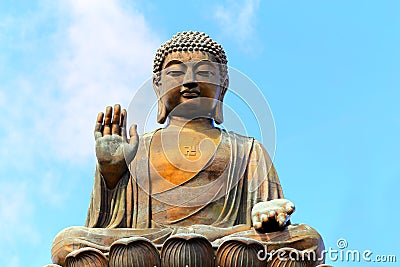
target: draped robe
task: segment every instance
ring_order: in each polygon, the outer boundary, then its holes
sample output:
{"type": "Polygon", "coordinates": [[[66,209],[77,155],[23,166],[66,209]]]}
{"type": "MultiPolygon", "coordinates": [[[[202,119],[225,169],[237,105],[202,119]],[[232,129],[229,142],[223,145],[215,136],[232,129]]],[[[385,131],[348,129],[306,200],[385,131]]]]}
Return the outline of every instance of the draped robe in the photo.
{"type": "MultiPolygon", "coordinates": [[[[224,172],[211,183],[198,187],[178,186],[167,192],[165,198],[180,198],[181,194],[188,193],[193,197],[192,203],[199,198],[202,205],[211,205],[213,199],[206,201],[202,195],[206,191],[213,190],[218,196],[210,196],[220,201],[224,197],[223,208],[211,225],[218,227],[231,227],[238,224],[245,224],[251,226],[251,208],[258,202],[284,197],[279,180],[275,170],[266,151],[260,143],[252,138],[244,137],[231,132],[221,131],[221,140],[215,154],[219,154],[220,149],[229,149],[229,160],[224,172]],[[169,191],[178,191],[174,193],[169,191]]],[[[130,165],[130,172],[125,175],[114,190],[107,189],[100,173],[96,171],[94,187],[90,204],[88,218],[86,224],[89,227],[114,228],[153,228],[155,223],[152,219],[152,199],[149,193],[151,188],[149,154],[153,133],[142,136],[137,156],[130,165]]],[[[179,203],[175,200],[176,207],[183,204],[194,206],[189,203],[179,203]]],[[[197,179],[196,175],[191,179],[197,179]]]]}
{"type": "Polygon", "coordinates": [[[269,244],[269,248],[292,247],[302,250],[307,250],[321,251],[324,246],[321,238],[315,230],[306,225],[290,225],[281,231],[270,233],[260,233],[252,228],[251,215],[252,208],[256,203],[284,197],[277,174],[269,156],[264,147],[255,138],[245,137],[231,132],[221,131],[221,139],[215,155],[219,155],[226,158],[226,165],[222,172],[212,181],[201,176],[213,167],[212,163],[184,184],[170,188],[161,194],[152,194],[152,180],[155,176],[149,159],[151,142],[155,132],[141,136],[138,151],[135,158],[129,166],[129,171],[120,180],[116,187],[111,190],[107,188],[103,178],[96,167],[95,179],[86,223],[86,227],[71,227],[64,230],[55,238],[52,249],[53,262],[62,262],[68,252],[81,247],[90,246],[104,251],[108,250],[111,243],[120,238],[132,236],[144,236],[156,244],[161,244],[170,236],[176,233],[197,233],[203,235],[216,245],[222,242],[228,236],[250,237],[269,244]],[[158,214],[168,212],[169,209],[182,209],[177,218],[170,218],[155,220],[158,214]],[[196,183],[196,179],[200,180],[200,184],[196,183]]]}

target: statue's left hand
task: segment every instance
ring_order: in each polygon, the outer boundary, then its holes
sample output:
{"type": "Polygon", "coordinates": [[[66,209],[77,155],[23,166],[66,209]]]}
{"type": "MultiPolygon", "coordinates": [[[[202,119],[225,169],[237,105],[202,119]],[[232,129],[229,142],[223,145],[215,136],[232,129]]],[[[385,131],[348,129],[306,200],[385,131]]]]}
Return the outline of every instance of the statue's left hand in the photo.
{"type": "Polygon", "coordinates": [[[253,227],[257,230],[261,230],[265,224],[270,223],[277,224],[279,228],[283,228],[289,220],[290,216],[295,210],[295,205],[291,201],[284,199],[275,199],[270,201],[260,202],[255,204],[252,210],[252,217],[253,227]]]}

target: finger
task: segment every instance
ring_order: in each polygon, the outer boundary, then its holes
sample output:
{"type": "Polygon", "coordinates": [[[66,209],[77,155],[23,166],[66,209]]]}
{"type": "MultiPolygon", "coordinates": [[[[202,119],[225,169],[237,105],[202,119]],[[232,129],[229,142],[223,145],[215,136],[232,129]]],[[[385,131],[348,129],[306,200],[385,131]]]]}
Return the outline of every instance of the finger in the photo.
{"type": "Polygon", "coordinates": [[[104,114],[103,112],[100,112],[97,117],[96,123],[94,131],[95,140],[96,140],[101,137],[102,137],[102,129],[104,114]]]}
{"type": "Polygon", "coordinates": [[[137,131],[137,126],[138,125],[134,124],[130,127],[129,133],[130,137],[129,143],[132,145],[138,144],[139,140],[139,137],[137,131]]]}
{"type": "Polygon", "coordinates": [[[288,215],[290,215],[295,211],[295,207],[293,203],[287,203],[285,207],[285,210],[288,215]]]}
{"type": "Polygon", "coordinates": [[[97,118],[96,123],[101,124],[103,123],[104,114],[105,113],[102,112],[98,113],[98,114],[97,118]]]}
{"type": "Polygon", "coordinates": [[[271,218],[271,219],[276,217],[276,211],[272,210],[268,212],[268,217],[271,218]]]}
{"type": "Polygon", "coordinates": [[[124,141],[127,142],[128,142],[127,140],[126,123],[127,118],[127,114],[125,109],[123,109],[121,113],[120,127],[121,131],[121,135],[124,141]]]}
{"type": "Polygon", "coordinates": [[[279,225],[279,227],[283,227],[285,225],[286,221],[286,215],[283,213],[279,213],[277,216],[277,221],[279,225]]]}
{"type": "Polygon", "coordinates": [[[116,104],[114,107],[114,113],[112,121],[112,134],[120,135],[120,120],[121,108],[119,104],[116,104]]]}
{"type": "Polygon", "coordinates": [[[104,126],[103,135],[110,135],[111,133],[111,122],[112,112],[112,108],[111,106],[107,106],[106,111],[104,122],[104,126]]]}
{"type": "Polygon", "coordinates": [[[267,214],[263,214],[261,215],[260,216],[260,221],[264,222],[268,222],[269,218],[267,214]]]}
{"type": "Polygon", "coordinates": [[[253,227],[256,229],[261,229],[262,227],[262,223],[258,221],[257,222],[253,222],[253,227]]]}
{"type": "Polygon", "coordinates": [[[261,223],[260,219],[258,215],[254,215],[252,218],[253,226],[256,229],[260,229],[262,226],[262,221],[261,223]]]}
{"type": "Polygon", "coordinates": [[[261,229],[262,227],[262,223],[260,222],[255,222],[257,223],[253,223],[253,227],[256,229],[261,229]]]}

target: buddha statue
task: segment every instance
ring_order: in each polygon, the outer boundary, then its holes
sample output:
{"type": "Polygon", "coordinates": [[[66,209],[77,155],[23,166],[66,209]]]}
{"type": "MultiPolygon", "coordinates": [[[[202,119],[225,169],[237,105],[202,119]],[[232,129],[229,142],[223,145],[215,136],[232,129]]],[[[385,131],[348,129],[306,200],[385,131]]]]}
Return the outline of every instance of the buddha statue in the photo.
{"type": "Polygon", "coordinates": [[[191,31],[178,33],[159,48],[155,56],[153,74],[153,86],[158,98],[157,121],[165,127],[139,136],[133,124],[127,132],[127,112],[118,105],[106,108],[105,112],[98,115],[94,132],[96,143],[97,163],[92,194],[85,227],[74,226],[63,230],[55,238],[52,248],[53,266],[268,266],[307,266],[316,266],[325,262],[320,254],[324,247],[321,237],[313,228],[303,224],[291,224],[290,216],[295,210],[294,204],[285,198],[276,171],[268,153],[261,143],[254,139],[221,129],[215,125],[223,123],[223,102],[229,83],[226,55],[222,47],[205,34],[191,31]],[[292,252],[302,255],[314,252],[314,259],[293,259],[288,256],[292,252]],[[261,249],[268,257],[262,259],[261,249]],[[281,250],[280,254],[272,253],[281,250]]]}

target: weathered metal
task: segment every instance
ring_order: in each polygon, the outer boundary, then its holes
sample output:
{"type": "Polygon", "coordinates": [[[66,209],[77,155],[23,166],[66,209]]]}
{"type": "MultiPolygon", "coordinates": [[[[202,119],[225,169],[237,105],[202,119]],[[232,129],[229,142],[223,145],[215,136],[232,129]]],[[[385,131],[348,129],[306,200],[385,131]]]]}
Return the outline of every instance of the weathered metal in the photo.
{"type": "MultiPolygon", "coordinates": [[[[219,129],[215,125],[223,122],[222,104],[229,82],[225,54],[221,46],[201,32],[178,33],[160,49],[155,59],[154,88],[158,98],[158,122],[167,122],[165,127],[138,137],[135,124],[129,128],[129,139],[126,128],[127,112],[118,105],[107,107],[105,113],[98,113],[95,129],[97,167],[86,227],[71,227],[60,232],[55,238],[52,249],[53,262],[63,266],[132,266],[214,266],[265,266],[266,261],[257,258],[257,252],[263,244],[272,249],[288,246],[297,251],[312,251],[318,255],[324,247],[321,237],[314,229],[305,225],[290,225],[290,216],[295,210],[294,204],[283,197],[283,193],[278,176],[266,149],[255,139],[219,129]]],[[[275,256],[268,264],[276,266],[315,266],[324,261],[323,257],[316,261],[282,261],[275,256]]]]}

